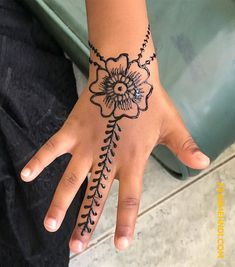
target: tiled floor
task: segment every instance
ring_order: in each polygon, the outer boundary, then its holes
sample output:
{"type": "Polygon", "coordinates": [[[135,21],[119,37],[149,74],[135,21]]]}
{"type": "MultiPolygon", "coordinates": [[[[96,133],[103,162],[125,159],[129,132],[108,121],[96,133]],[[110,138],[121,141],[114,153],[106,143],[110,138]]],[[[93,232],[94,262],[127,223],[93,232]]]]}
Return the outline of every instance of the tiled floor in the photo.
{"type": "Polygon", "coordinates": [[[115,227],[117,200],[118,181],[115,180],[101,217],[94,233],[88,249],[79,255],[71,254],[70,267],[86,267],[90,266],[95,267],[135,267],[139,266],[174,267],[231,267],[235,266],[235,228],[233,223],[235,220],[235,143],[221,154],[219,158],[212,163],[210,167],[199,175],[184,181],[177,180],[171,176],[151,157],[146,168],[140,208],[135,230],[135,236],[129,248],[125,251],[119,251],[114,247],[113,238],[115,227]],[[225,198],[225,255],[224,259],[217,259],[217,194],[216,187],[218,181],[223,181],[225,188],[224,196],[225,198]]]}

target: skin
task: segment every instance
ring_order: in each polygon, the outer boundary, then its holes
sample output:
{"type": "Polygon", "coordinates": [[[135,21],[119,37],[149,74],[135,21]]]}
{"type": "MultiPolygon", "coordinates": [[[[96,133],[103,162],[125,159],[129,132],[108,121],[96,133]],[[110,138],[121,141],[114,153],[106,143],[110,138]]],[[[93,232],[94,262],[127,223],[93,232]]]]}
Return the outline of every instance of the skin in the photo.
{"type": "MultiPolygon", "coordinates": [[[[141,197],[143,173],[148,159],[154,147],[160,144],[166,145],[185,165],[195,169],[203,169],[209,166],[210,161],[208,157],[202,153],[186,128],[180,116],[160,82],[157,60],[155,58],[148,68],[150,75],[148,82],[154,87],[148,102],[148,109],[140,114],[137,119],[122,118],[118,123],[122,129],[121,138],[115,151],[116,155],[113,160],[112,167],[109,177],[105,184],[106,188],[100,190],[103,196],[99,200],[100,206],[95,208],[98,215],[92,218],[95,222],[90,233],[81,234],[81,228],[76,225],[70,240],[70,249],[74,252],[80,252],[87,247],[98,222],[114,179],[119,180],[118,205],[114,243],[117,249],[126,249],[133,238],[135,225],[141,197]]],[[[36,153],[25,166],[24,171],[27,167],[31,171],[28,177],[21,171],[21,178],[26,182],[34,180],[43,170],[47,166],[58,157],[65,153],[70,153],[72,157],[64,173],[56,190],[52,201],[44,220],[44,226],[48,231],[53,232],[59,229],[68,208],[88,173],[93,177],[99,162],[100,149],[103,144],[107,124],[109,119],[101,116],[99,107],[90,102],[90,98],[93,94],[88,89],[90,84],[96,80],[96,66],[90,65],[88,84],[84,88],[80,97],[64,124],[36,153]]],[[[89,39],[106,58],[116,57],[121,53],[128,53],[129,57],[135,59],[146,33],[146,26],[148,22],[145,1],[141,0],[131,0],[127,1],[119,0],[105,0],[99,1],[87,0],[87,4],[89,39]]],[[[86,197],[90,192],[89,187],[95,183],[90,180],[78,217],[77,224],[85,220],[80,216],[86,213],[84,206],[90,203],[86,197]]],[[[142,62],[151,56],[155,50],[151,36],[142,62]]],[[[91,50],[91,58],[97,61],[95,54],[91,50]]]]}

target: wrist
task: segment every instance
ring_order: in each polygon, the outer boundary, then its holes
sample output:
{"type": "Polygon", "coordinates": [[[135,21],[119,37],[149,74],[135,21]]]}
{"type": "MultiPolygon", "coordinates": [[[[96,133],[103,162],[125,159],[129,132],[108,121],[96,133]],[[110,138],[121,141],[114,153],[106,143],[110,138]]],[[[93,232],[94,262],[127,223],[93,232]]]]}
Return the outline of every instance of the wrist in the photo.
{"type": "Polygon", "coordinates": [[[90,41],[88,42],[90,49],[90,56],[89,60],[90,64],[90,72],[93,68],[93,66],[105,68],[106,63],[110,58],[116,59],[122,54],[126,55],[129,62],[134,61],[138,62],[138,65],[144,67],[148,67],[151,63],[156,58],[156,54],[151,34],[149,26],[146,31],[144,35],[143,33],[141,41],[137,42],[130,39],[125,39],[125,41],[113,42],[108,42],[104,41],[99,45],[90,41]]]}

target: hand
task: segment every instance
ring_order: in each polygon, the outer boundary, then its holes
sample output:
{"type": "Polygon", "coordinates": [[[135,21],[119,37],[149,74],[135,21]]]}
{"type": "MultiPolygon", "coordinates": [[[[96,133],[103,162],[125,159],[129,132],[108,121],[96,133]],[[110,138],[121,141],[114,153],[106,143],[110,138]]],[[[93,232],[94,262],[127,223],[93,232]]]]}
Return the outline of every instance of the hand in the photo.
{"type": "Polygon", "coordinates": [[[117,249],[124,249],[132,241],[141,195],[143,174],[148,159],[154,147],[158,144],[163,144],[173,151],[182,162],[191,168],[198,169],[206,168],[209,164],[209,159],[201,152],[184,125],[178,113],[162,86],[159,79],[157,63],[154,56],[150,57],[150,61],[140,62],[140,56],[135,60],[131,60],[128,54],[121,54],[115,58],[106,59],[96,54],[100,62],[91,60],[91,69],[88,83],[63,126],[38,150],[25,167],[30,170],[30,175],[26,176],[22,170],[21,176],[24,181],[33,181],[43,170],[47,166],[58,157],[65,153],[70,153],[72,157],[59,183],[44,221],[45,228],[52,232],[58,230],[69,206],[89,171],[91,174],[85,196],[78,216],[77,223],[70,240],[70,247],[72,251],[79,252],[86,248],[93,233],[100,217],[114,178],[119,180],[119,189],[117,219],[114,242],[117,249]]]}

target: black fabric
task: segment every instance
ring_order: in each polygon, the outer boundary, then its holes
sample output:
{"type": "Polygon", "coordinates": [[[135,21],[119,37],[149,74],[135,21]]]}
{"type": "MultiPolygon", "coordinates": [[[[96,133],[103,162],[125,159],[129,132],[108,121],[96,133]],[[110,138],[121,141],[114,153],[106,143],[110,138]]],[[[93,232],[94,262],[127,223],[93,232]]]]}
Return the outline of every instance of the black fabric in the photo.
{"type": "Polygon", "coordinates": [[[57,185],[72,155],[68,154],[62,155],[47,167],[43,171],[34,181],[27,183],[22,181],[19,174],[21,170],[37,150],[60,128],[78,99],[71,62],[65,58],[61,49],[45,31],[29,11],[13,0],[0,0],[0,267],[25,267],[29,266],[56,267],[68,266],[69,258],[69,247],[68,243],[76,222],[77,216],[86,190],[88,178],[85,179],[71,205],[59,230],[53,233],[48,232],[43,225],[43,220],[48,209],[57,185]]]}

